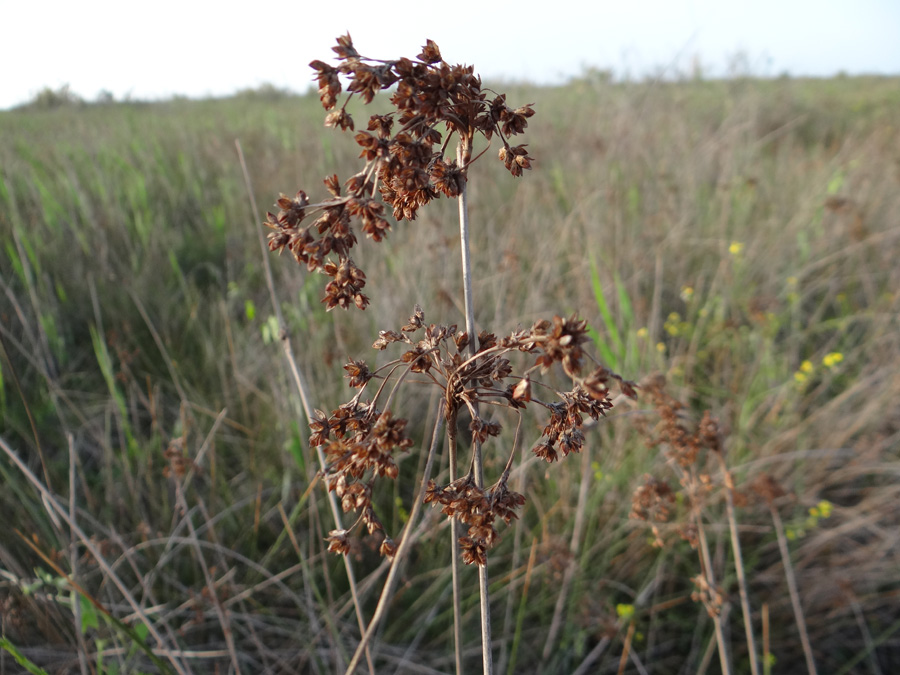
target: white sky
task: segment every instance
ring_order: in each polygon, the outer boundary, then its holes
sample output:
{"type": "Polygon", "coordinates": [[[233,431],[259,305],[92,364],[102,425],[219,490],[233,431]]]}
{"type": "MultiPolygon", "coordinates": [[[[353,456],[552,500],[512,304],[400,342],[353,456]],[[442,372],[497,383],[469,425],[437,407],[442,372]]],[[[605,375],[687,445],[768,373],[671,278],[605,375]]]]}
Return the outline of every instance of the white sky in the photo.
{"type": "Polygon", "coordinates": [[[780,74],[830,76],[838,72],[900,74],[900,0],[604,0],[567,2],[560,0],[419,0],[380,2],[376,0],[260,0],[239,3],[228,0],[155,0],[146,4],[124,0],[0,0],[0,110],[26,101],[43,88],[67,85],[77,94],[91,100],[103,89],[120,98],[152,99],[177,94],[192,96],[223,95],[265,83],[304,92],[310,81],[309,60],[330,60],[335,37],[349,31],[360,53],[377,58],[415,56],[427,37],[436,41],[446,61],[472,63],[485,78],[501,76],[544,83],[580,74],[586,66],[612,70],[617,75],[640,77],[663,68],[687,73],[696,58],[710,75],[724,75],[739,54],[752,73],[771,77],[780,74]]]}

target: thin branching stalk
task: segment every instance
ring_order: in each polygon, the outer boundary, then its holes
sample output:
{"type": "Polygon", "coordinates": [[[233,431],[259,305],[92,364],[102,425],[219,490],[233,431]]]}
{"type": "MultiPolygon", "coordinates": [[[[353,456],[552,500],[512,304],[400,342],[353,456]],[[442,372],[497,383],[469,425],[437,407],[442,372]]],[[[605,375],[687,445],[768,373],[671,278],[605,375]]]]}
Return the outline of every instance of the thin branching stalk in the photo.
{"type": "Polygon", "coordinates": [[[625,640],[623,646],[623,650],[619,661],[619,665],[617,673],[619,675],[624,675],[631,649],[631,645],[636,628],[636,623],[632,620],[629,624],[625,640]]]}
{"type": "MultiPolygon", "coordinates": [[[[507,604],[503,630],[504,640],[498,672],[514,673],[515,654],[521,632],[520,623],[515,630],[511,629],[513,618],[514,595],[511,591],[507,596],[507,604]],[[509,634],[514,634],[513,644],[510,649],[509,640],[509,634]]],[[[522,552],[522,539],[524,535],[524,528],[518,526],[515,530],[511,568],[519,569],[522,552]]],[[[536,550],[535,543],[533,541],[529,560],[527,564],[520,603],[524,603],[527,597],[530,584],[536,550]]],[[[519,452],[523,455],[520,465],[516,470],[516,491],[523,494],[525,490],[525,480],[526,452],[523,450],[519,452]]]]}
{"type": "MultiPolygon", "coordinates": [[[[82,628],[81,602],[77,594],[73,592],[72,596],[74,624],[78,646],[78,657],[80,669],[83,675],[88,675],[88,670],[86,655],[86,645],[82,628]]],[[[69,515],[72,522],[76,522],[76,510],[77,496],[75,474],[75,458],[74,437],[69,431],[66,435],[69,457],[69,515]]],[[[79,575],[78,570],[78,557],[75,533],[70,532],[70,563],[72,577],[77,579],[79,575]]]]}
{"type": "MultiPolygon", "coordinates": [[[[466,315],[466,328],[470,339],[469,346],[473,357],[477,350],[477,334],[474,315],[474,301],[472,287],[472,279],[469,225],[466,182],[463,180],[458,199],[463,281],[464,289],[464,303],[466,315]]],[[[484,675],[493,675],[493,665],[491,643],[490,605],[488,565],[479,565],[480,614],[481,618],[483,671],[484,675]]],[[[473,438],[473,458],[475,483],[478,488],[484,488],[483,459],[480,442],[473,438]]],[[[471,151],[470,138],[462,137],[457,148],[457,161],[462,171],[465,171],[471,151]]],[[[478,411],[476,402],[475,407],[476,416],[478,411]]]]}
{"type": "MultiPolygon", "coordinates": [[[[450,520],[451,552],[451,570],[453,601],[454,637],[454,658],[457,675],[463,675],[462,644],[462,619],[461,596],[460,563],[460,554],[458,544],[461,529],[459,521],[455,518],[450,520]]],[[[450,416],[447,428],[448,450],[449,476],[451,483],[458,478],[458,435],[457,428],[458,410],[454,409],[450,416]]]]}
{"type": "MultiPolygon", "coordinates": [[[[715,594],[717,590],[715,576],[712,565],[712,560],[705,531],[703,525],[701,513],[696,508],[695,513],[695,519],[700,547],[702,570],[710,593],[715,594]]],[[[732,670],[725,636],[723,614],[728,608],[717,608],[712,617],[714,622],[721,667],[723,675],[730,675],[732,670]]]]}
{"type": "Polygon", "coordinates": [[[572,584],[576,573],[579,569],[576,556],[581,545],[581,540],[584,528],[590,482],[593,474],[590,469],[590,451],[586,448],[582,453],[581,477],[575,519],[569,549],[570,557],[563,581],[558,594],[553,616],[542,654],[541,662],[544,667],[550,656],[558,634],[564,620],[564,613],[572,584]]]}
{"type": "MultiPolygon", "coordinates": [[[[278,322],[283,353],[295,383],[307,421],[313,422],[313,409],[305,380],[294,357],[289,334],[275,289],[274,281],[268,255],[268,250],[262,228],[256,227],[263,259],[266,281],[274,311],[278,322]]],[[[343,555],[343,559],[356,616],[361,633],[365,632],[365,623],[354,571],[349,556],[343,555]]],[[[237,139],[235,143],[252,212],[257,214],[258,210],[241,144],[237,139]]],[[[329,491],[327,495],[332,516],[336,529],[343,529],[339,506],[334,493],[329,491]]],[[[320,467],[324,470],[326,463],[321,447],[316,446],[316,452],[320,467]]],[[[370,652],[366,647],[366,657],[370,675],[374,675],[375,671],[370,652]]]]}
{"type": "Polygon", "coordinates": [[[433,461],[439,441],[444,419],[440,409],[444,402],[440,401],[436,413],[435,424],[419,491],[414,502],[401,540],[393,559],[390,570],[386,579],[374,613],[368,627],[363,634],[359,645],[346,671],[346,675],[353,675],[362,655],[375,631],[386,613],[401,566],[402,561],[410,548],[415,538],[413,528],[424,503],[424,497],[431,474],[433,461]]]}
{"type": "Polygon", "coordinates": [[[801,641],[803,648],[809,675],[816,675],[817,671],[798,591],[783,524],[773,502],[769,502],[769,508],[774,525],[784,568],[785,575],[801,641]]]}
{"type": "Polygon", "coordinates": [[[730,529],[735,568],[738,584],[751,670],[752,675],[759,675],[759,665],[757,655],[745,573],[744,569],[734,504],[734,484],[732,475],[726,465],[722,452],[712,453],[717,456],[723,476],[725,486],[726,510],[730,529]]]}
{"type": "Polygon", "coordinates": [[[582,662],[574,672],[573,670],[573,675],[585,675],[589,672],[596,661],[601,657],[612,640],[607,636],[604,636],[592,650],[587,654],[582,662]]]}
{"type": "Polygon", "coordinates": [[[222,632],[234,671],[237,675],[241,673],[240,664],[229,619],[219,597],[211,572],[201,549],[198,537],[184,491],[180,482],[176,479],[175,484],[176,499],[178,506],[184,514],[184,518],[188,528],[196,559],[201,568],[209,595],[221,627],[222,632]]]}

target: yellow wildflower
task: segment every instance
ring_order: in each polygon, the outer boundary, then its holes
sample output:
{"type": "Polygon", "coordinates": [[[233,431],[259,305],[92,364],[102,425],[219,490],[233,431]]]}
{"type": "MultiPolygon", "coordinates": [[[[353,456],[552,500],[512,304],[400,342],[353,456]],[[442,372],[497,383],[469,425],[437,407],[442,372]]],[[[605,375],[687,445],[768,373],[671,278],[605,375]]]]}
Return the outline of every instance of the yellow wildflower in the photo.
{"type": "Polygon", "coordinates": [[[826,355],[823,359],[823,364],[828,368],[832,368],[842,361],[844,357],[841,352],[833,352],[826,355]]]}

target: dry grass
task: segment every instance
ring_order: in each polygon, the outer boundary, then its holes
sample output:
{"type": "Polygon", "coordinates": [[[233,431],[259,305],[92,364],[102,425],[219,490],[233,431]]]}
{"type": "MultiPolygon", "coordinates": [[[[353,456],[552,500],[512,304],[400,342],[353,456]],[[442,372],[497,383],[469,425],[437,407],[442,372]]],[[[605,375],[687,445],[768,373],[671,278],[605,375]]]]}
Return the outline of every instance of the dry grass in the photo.
{"type": "MultiPolygon", "coordinates": [[[[288,186],[316,184],[325,174],[351,174],[357,149],[321,124],[317,99],[229,100],[0,113],[0,324],[6,352],[0,364],[0,438],[30,467],[33,482],[5,456],[0,462],[0,508],[12,521],[0,538],[2,636],[51,672],[82,672],[76,648],[84,640],[88,662],[103,672],[161,669],[134,645],[148,637],[172,671],[333,672],[350,657],[359,637],[343,571],[325,551],[330,525],[304,423],[273,337],[261,264],[232,141],[240,138],[261,204],[288,186]],[[83,601],[77,622],[68,574],[111,616],[83,601]],[[35,481],[57,496],[41,500],[35,481]]],[[[527,133],[535,170],[513,183],[498,162],[478,162],[470,188],[476,322],[510,332],[543,316],[581,311],[625,376],[664,373],[688,427],[710,410],[722,433],[724,455],[739,496],[762,474],[771,475],[788,494],[776,503],[818,672],[889,673],[898,666],[898,456],[900,361],[898,237],[900,124],[895,80],[616,84],[585,80],[557,88],[506,89],[510,100],[536,103],[527,133]]],[[[587,432],[585,451],[544,475],[544,465],[527,460],[509,484],[528,498],[522,517],[491,553],[495,659],[503,672],[697,672],[714,654],[715,627],[705,606],[692,602],[698,555],[677,535],[689,506],[676,501],[658,549],[647,526],[628,517],[643,474],[673,480],[664,455],[642,443],[635,422],[657,423],[648,401],[587,432]],[[558,627],[553,648],[544,650],[554,616],[558,627]]],[[[355,258],[379,293],[364,314],[324,313],[321,285],[285,263],[273,269],[297,356],[322,408],[334,409],[346,396],[341,365],[366,354],[377,331],[401,325],[416,302],[437,297],[427,320],[455,324],[462,312],[455,204],[431,204],[414,223],[401,223],[377,250],[361,246],[355,258]]],[[[379,672],[451,672],[448,534],[436,511],[425,520],[372,653],[379,672]]],[[[772,515],[765,501],[737,502],[735,510],[762,672],[792,672],[807,667],[772,515]]],[[[716,489],[702,510],[712,567],[726,607],[724,634],[736,672],[749,670],[724,492],[716,489]]],[[[387,528],[401,530],[425,456],[414,452],[400,461],[398,487],[375,504],[387,528]]],[[[377,554],[380,539],[351,545],[365,612],[370,615],[386,571],[377,554]]],[[[463,596],[464,658],[471,669],[480,659],[475,592],[463,596]]],[[[428,404],[407,429],[411,437],[424,438],[428,404]]],[[[10,653],[1,652],[0,672],[16,672],[10,653]]],[[[704,469],[718,486],[723,475],[715,460],[704,469]]],[[[462,588],[474,588],[471,569],[462,570],[462,588]]],[[[537,420],[522,425],[532,439],[540,432],[537,420]]],[[[484,468],[499,475],[505,458],[484,468]]]]}

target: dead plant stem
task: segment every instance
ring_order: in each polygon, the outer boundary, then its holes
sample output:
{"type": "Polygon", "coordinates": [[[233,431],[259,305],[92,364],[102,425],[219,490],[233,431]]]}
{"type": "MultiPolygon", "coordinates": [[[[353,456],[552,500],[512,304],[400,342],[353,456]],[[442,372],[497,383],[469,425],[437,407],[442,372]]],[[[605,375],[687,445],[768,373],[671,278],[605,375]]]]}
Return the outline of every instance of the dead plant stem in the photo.
{"type": "MultiPolygon", "coordinates": [[[[279,326],[282,349],[296,386],[307,421],[312,423],[313,413],[307,386],[294,357],[287,327],[276,292],[268,254],[268,250],[261,227],[257,227],[258,240],[261,248],[267,286],[272,304],[279,326]]],[[[365,623],[353,568],[352,564],[348,556],[344,555],[343,559],[360,632],[365,633],[365,623]]],[[[235,139],[235,143],[252,213],[258,213],[258,210],[248,170],[240,141],[235,139]]],[[[336,530],[343,529],[340,510],[334,492],[328,491],[327,496],[336,530]]],[[[326,463],[322,447],[316,447],[316,452],[320,467],[324,470],[326,463]]],[[[366,654],[370,675],[375,675],[374,664],[367,647],[366,654]]]]}
{"type": "Polygon", "coordinates": [[[744,570],[740,542],[734,505],[734,489],[733,478],[727,467],[722,452],[714,453],[718,458],[725,486],[726,506],[727,517],[730,529],[736,576],[738,581],[739,591],[750,663],[751,675],[759,675],[759,667],[754,636],[751,611],[747,589],[746,576],[744,570]]]}
{"type": "Polygon", "coordinates": [[[346,675],[353,675],[362,655],[384,616],[393,593],[393,588],[397,580],[403,559],[415,539],[413,530],[415,523],[424,504],[424,497],[431,474],[433,461],[439,441],[444,418],[441,410],[442,400],[438,406],[432,438],[424,471],[418,494],[415,499],[403,534],[386,579],[374,613],[346,670],[346,675]]]}
{"type": "MultiPolygon", "coordinates": [[[[464,289],[464,303],[466,315],[466,328],[469,339],[469,351],[474,356],[478,348],[477,332],[475,324],[470,247],[470,235],[467,202],[467,184],[463,179],[458,200],[463,281],[464,289]]],[[[480,614],[481,618],[483,671],[484,675],[493,675],[490,616],[488,564],[479,565],[480,614]]],[[[480,443],[473,438],[473,459],[475,483],[481,489],[484,485],[483,457],[480,443]]],[[[457,162],[465,177],[468,159],[471,153],[471,139],[463,135],[457,148],[457,162]]],[[[474,408],[477,415],[478,410],[477,401],[474,408]]]]}
{"type": "MultiPolygon", "coordinates": [[[[88,675],[88,667],[86,657],[86,644],[82,627],[81,602],[73,593],[73,616],[78,647],[78,656],[79,664],[82,675],[88,675]]],[[[75,466],[75,455],[74,438],[71,432],[66,433],[69,456],[69,515],[72,522],[76,523],[76,493],[75,466]]],[[[69,548],[71,572],[72,578],[77,579],[79,575],[78,570],[77,538],[71,530],[69,548]]]]}
{"type": "MultiPolygon", "coordinates": [[[[460,570],[460,554],[458,544],[460,533],[460,523],[453,517],[450,521],[451,541],[451,569],[453,601],[454,633],[454,656],[457,675],[463,675],[462,646],[462,616],[460,570]]],[[[458,478],[458,439],[457,426],[458,412],[455,408],[450,414],[447,427],[448,445],[449,478],[451,483],[458,478]]]]}
{"type": "MultiPolygon", "coordinates": [[[[699,509],[695,509],[695,518],[700,546],[701,562],[709,593],[714,597],[717,593],[717,589],[708,542],[702,520],[702,516],[699,509]]],[[[727,646],[722,615],[726,608],[716,607],[713,618],[720,661],[723,675],[731,675],[732,671],[727,646]]]]}
{"type": "Polygon", "coordinates": [[[775,529],[784,568],[785,575],[803,649],[806,660],[809,675],[818,675],[809,638],[795,578],[788,548],[787,539],[782,521],[774,505],[770,502],[769,506],[775,529]]]}
{"type": "Polygon", "coordinates": [[[553,616],[544,647],[541,660],[542,665],[546,666],[560,629],[564,621],[564,614],[571,588],[575,575],[579,570],[576,557],[579,550],[586,519],[588,493],[592,474],[590,463],[590,453],[587,447],[582,452],[581,479],[575,516],[575,521],[569,547],[570,559],[558,594],[553,616]]]}

